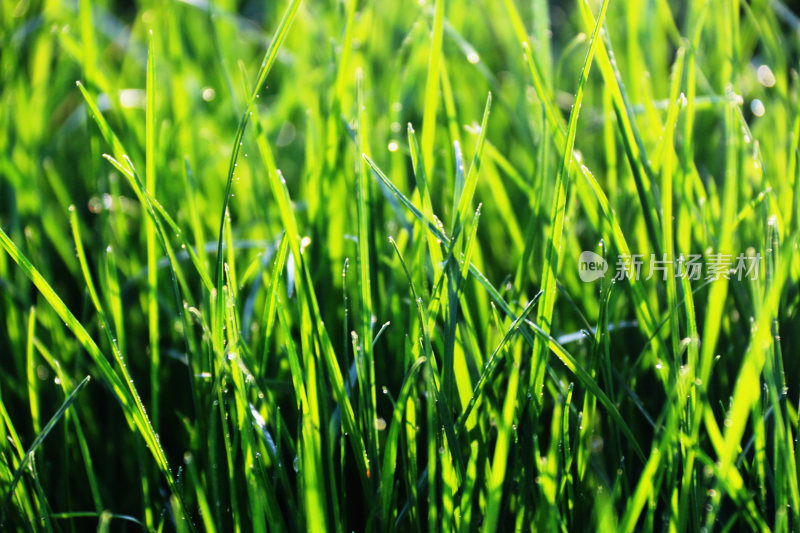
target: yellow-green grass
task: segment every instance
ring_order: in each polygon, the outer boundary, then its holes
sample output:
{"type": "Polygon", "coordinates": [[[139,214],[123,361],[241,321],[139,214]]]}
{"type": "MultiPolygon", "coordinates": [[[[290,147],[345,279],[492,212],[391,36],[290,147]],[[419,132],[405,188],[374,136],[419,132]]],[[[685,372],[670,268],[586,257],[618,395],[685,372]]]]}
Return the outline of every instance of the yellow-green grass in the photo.
{"type": "Polygon", "coordinates": [[[157,0],[131,2],[30,0],[0,5],[0,529],[26,531],[610,531],[792,531],[800,528],[797,452],[800,255],[796,253],[800,215],[799,20],[794,7],[777,0],[604,1],[476,0],[278,2],[157,0]],[[755,273],[689,279],[690,253],[708,265],[723,254],[761,257],[755,273]],[[600,279],[583,281],[582,252],[595,252],[609,267],[600,279]],[[617,266],[636,254],[644,257],[640,276],[623,279],[617,266]]]}

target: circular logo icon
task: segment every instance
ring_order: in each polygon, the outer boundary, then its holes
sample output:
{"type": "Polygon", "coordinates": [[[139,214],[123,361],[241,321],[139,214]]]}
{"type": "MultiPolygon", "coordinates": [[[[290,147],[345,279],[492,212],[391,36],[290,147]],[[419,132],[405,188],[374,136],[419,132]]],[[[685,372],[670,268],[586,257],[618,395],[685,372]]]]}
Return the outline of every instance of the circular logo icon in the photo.
{"type": "Polygon", "coordinates": [[[579,277],[584,282],[592,282],[604,276],[608,268],[608,264],[602,256],[590,251],[583,251],[579,257],[579,277]]]}

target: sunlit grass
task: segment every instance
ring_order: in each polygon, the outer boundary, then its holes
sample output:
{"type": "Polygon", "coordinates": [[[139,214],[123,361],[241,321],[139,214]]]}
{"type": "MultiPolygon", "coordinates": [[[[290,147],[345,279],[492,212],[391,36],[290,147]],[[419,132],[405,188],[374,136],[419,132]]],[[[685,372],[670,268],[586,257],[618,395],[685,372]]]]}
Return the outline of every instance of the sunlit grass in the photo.
{"type": "Polygon", "coordinates": [[[104,1],[4,2],[0,8],[0,473],[0,529],[63,531],[496,531],[682,531],[797,530],[800,524],[797,454],[798,406],[799,205],[798,17],[780,1],[493,1],[190,2],[156,1],[123,6],[104,1]],[[600,280],[582,281],[579,256],[592,251],[609,266],[600,280]],[[740,256],[758,266],[745,274],[734,269],[740,256]],[[721,276],[706,275],[723,257],[731,257],[721,276]],[[690,276],[693,260],[706,265],[700,276],[690,276]]]}

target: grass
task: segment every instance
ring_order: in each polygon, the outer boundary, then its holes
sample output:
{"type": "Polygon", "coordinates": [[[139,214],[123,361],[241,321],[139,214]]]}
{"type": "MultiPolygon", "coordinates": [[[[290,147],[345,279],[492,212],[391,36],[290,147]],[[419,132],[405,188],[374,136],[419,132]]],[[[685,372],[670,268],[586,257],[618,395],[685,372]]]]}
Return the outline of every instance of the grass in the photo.
{"type": "Polygon", "coordinates": [[[796,9],[779,1],[478,1],[209,2],[79,0],[75,2],[4,2],[0,8],[0,499],[0,529],[23,531],[461,531],[793,531],[800,528],[798,347],[800,191],[799,30],[796,9]],[[694,253],[707,266],[740,255],[761,257],[754,275],[689,278],[694,253]],[[606,275],[590,283],[580,280],[579,255],[593,250],[608,262],[606,275]],[[642,254],[641,276],[618,279],[618,267],[634,254],[642,254]]]}

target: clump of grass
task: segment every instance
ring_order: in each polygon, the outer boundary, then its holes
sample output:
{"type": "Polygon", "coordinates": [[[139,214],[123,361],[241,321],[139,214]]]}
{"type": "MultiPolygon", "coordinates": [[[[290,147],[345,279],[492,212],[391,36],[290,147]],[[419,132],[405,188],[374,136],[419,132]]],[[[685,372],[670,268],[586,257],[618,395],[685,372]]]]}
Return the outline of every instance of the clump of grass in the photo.
{"type": "Polygon", "coordinates": [[[0,8],[0,318],[0,493],[3,530],[349,531],[640,530],[795,530],[800,522],[797,454],[798,376],[791,363],[797,349],[800,116],[794,65],[799,50],[797,17],[782,2],[577,2],[566,7],[546,2],[370,2],[316,3],[144,2],[124,9],[110,2],[82,0],[75,5],[8,3],[0,8]],[[760,257],[752,274],[690,277],[692,253],[706,263],[760,257]],[[596,251],[610,269],[596,281],[582,281],[578,265],[583,251],[596,251]],[[616,275],[634,254],[644,257],[640,277],[616,275]]]}

